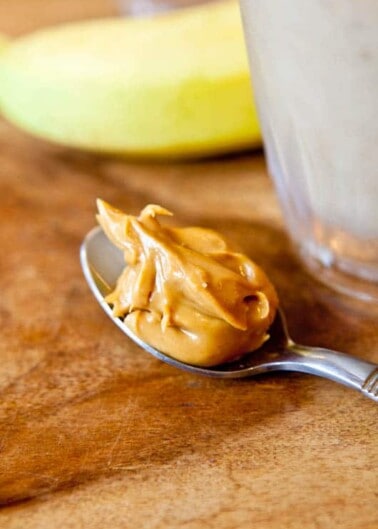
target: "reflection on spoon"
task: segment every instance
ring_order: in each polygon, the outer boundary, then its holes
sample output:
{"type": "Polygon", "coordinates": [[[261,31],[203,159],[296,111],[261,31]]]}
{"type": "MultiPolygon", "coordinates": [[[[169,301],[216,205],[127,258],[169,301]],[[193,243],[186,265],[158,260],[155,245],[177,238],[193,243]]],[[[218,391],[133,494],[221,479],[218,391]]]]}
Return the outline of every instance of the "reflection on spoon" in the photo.
{"type": "Polygon", "coordinates": [[[111,307],[104,299],[113,289],[117,279],[124,268],[124,261],[122,252],[109,241],[99,226],[93,229],[86,237],[82,243],[80,256],[84,275],[92,292],[103,309],[116,325],[132,340],[149,353],[161,360],[178,368],[194,373],[219,378],[236,378],[247,377],[273,371],[296,371],[321,376],[357,390],[378,403],[378,365],[368,362],[346,354],[322,348],[310,347],[295,344],[288,335],[284,318],[282,311],[278,311],[276,318],[269,331],[270,339],[259,349],[245,355],[236,361],[208,368],[196,366],[179,361],[165,354],[144,342],[127,327],[120,318],[115,317],[111,307]]]}

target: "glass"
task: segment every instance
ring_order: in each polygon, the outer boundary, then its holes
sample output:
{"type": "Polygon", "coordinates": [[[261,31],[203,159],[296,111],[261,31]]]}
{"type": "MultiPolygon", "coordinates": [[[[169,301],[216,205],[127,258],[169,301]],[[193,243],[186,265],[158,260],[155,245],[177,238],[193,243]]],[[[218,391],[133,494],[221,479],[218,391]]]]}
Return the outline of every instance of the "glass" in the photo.
{"type": "Polygon", "coordinates": [[[340,291],[368,300],[378,301],[378,0],[240,0],[243,21],[252,75],[252,80],[262,128],[268,165],[276,186],[289,232],[305,263],[318,279],[340,291]]]}
{"type": "Polygon", "coordinates": [[[206,3],[217,0],[118,0],[121,12],[125,15],[136,16],[146,16],[155,14],[161,12],[169,11],[173,9],[177,9],[206,3]]]}

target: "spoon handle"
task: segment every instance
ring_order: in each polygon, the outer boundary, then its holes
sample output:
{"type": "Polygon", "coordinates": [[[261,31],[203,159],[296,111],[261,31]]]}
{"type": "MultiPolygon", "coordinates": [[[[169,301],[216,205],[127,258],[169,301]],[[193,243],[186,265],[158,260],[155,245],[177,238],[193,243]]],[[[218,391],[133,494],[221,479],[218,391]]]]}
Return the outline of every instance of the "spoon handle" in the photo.
{"type": "Polygon", "coordinates": [[[323,348],[305,346],[293,343],[290,343],[287,348],[287,352],[289,356],[289,362],[285,369],[290,369],[323,377],[335,381],[359,391],[372,400],[378,402],[378,367],[376,364],[362,360],[350,355],[343,353],[323,348]]]}
{"type": "Polygon", "coordinates": [[[366,361],[347,354],[320,347],[311,347],[290,342],[286,351],[288,355],[286,369],[307,373],[329,379],[359,391],[368,398],[378,402],[378,365],[366,361]]]}

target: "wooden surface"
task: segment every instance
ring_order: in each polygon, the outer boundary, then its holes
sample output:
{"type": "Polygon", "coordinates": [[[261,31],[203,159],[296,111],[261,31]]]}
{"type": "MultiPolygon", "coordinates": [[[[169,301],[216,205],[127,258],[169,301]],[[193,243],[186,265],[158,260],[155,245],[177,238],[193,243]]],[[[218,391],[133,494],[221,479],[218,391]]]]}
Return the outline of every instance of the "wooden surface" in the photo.
{"type": "MultiPolygon", "coordinates": [[[[0,523],[2,529],[152,528],[221,529],[247,528],[272,529],[291,528],[372,529],[378,527],[377,476],[377,405],[353,391],[319,378],[292,374],[240,381],[218,381],[192,376],[160,363],[131,344],[105,316],[88,290],[81,273],[78,256],[81,239],[94,224],[94,202],[97,195],[135,214],[147,202],[157,202],[175,211],[178,224],[197,224],[218,229],[235,239],[249,255],[264,266],[276,284],[288,316],[291,333],[298,341],[341,349],[378,362],[378,315],[319,286],[303,272],[289,246],[261,152],[200,163],[160,165],[99,157],[43,144],[0,120],[0,316],[2,335],[0,346],[0,523]]],[[[0,29],[15,34],[55,21],[115,11],[111,2],[16,0],[0,3],[0,29]]]]}

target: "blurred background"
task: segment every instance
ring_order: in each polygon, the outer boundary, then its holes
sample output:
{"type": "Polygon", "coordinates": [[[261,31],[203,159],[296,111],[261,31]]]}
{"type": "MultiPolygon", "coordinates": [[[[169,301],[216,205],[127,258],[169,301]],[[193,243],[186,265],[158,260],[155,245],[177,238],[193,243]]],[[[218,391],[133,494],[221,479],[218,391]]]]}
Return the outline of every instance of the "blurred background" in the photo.
{"type": "MultiPolygon", "coordinates": [[[[12,10],[9,9],[9,0],[0,0],[0,30],[12,35],[17,35],[25,33],[40,27],[67,21],[125,14],[137,15],[167,10],[173,8],[204,3],[204,0],[95,0],[88,2],[83,2],[75,0],[12,0],[12,10]]],[[[214,0],[205,0],[209,2],[214,0]]]]}
{"type": "Polygon", "coordinates": [[[0,0],[0,30],[11,35],[19,35],[33,30],[42,26],[79,19],[93,18],[110,15],[115,15],[120,12],[119,5],[113,0],[94,0],[85,3],[75,0],[12,0],[12,9],[9,9],[9,0],[0,0]]]}

